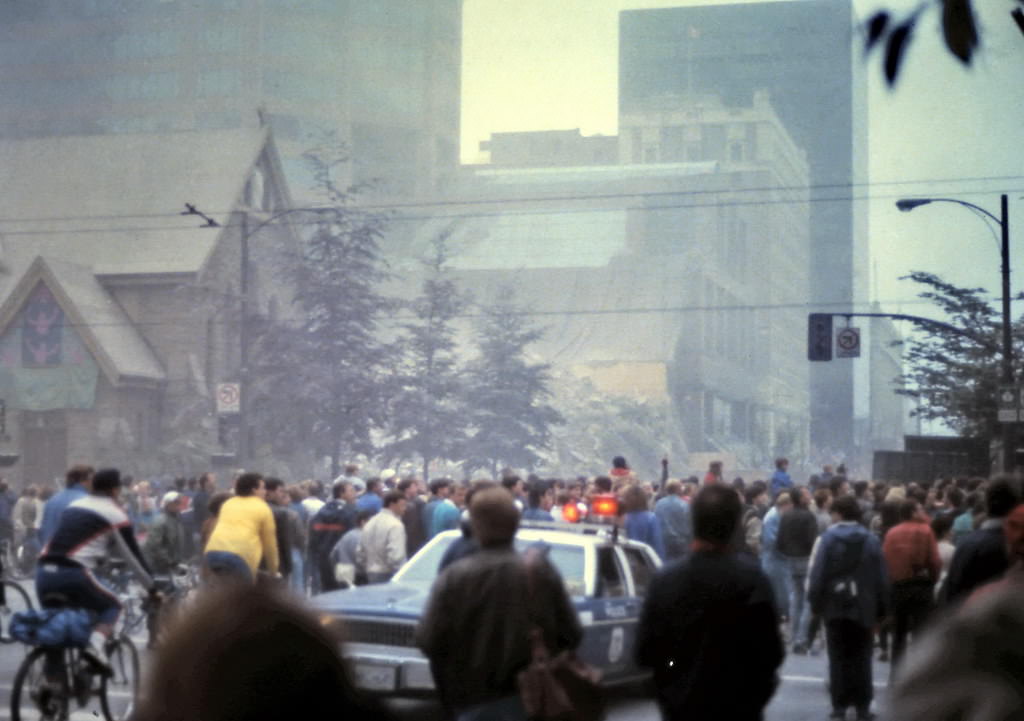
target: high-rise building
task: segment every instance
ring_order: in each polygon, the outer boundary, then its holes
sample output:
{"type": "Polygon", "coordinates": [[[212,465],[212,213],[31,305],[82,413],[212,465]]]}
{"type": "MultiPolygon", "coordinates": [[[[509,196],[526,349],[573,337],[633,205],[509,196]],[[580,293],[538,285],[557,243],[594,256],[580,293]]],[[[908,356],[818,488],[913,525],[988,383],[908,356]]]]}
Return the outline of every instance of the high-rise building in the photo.
{"type": "MultiPolygon", "coordinates": [[[[810,174],[810,287],[807,310],[839,312],[852,309],[867,298],[866,204],[856,201],[858,184],[866,180],[866,88],[859,75],[851,39],[855,21],[851,0],[799,0],[627,11],[620,16],[620,115],[646,110],[670,97],[682,102],[712,92],[729,104],[746,107],[758,91],[765,90],[794,142],[806,151],[810,174]]],[[[851,452],[858,443],[855,431],[855,364],[834,362],[814,364],[811,371],[812,444],[821,451],[851,452]]],[[[688,160],[704,160],[705,138],[695,134],[680,150],[688,160]]]]}
{"type": "Polygon", "coordinates": [[[263,110],[279,144],[286,172],[298,197],[309,185],[301,155],[326,131],[333,132],[349,147],[351,181],[381,180],[379,192],[405,196],[433,191],[444,169],[456,169],[458,157],[462,0],[167,0],[36,0],[0,3],[0,138],[128,132],[222,129],[259,126],[258,108],[263,110]]]}

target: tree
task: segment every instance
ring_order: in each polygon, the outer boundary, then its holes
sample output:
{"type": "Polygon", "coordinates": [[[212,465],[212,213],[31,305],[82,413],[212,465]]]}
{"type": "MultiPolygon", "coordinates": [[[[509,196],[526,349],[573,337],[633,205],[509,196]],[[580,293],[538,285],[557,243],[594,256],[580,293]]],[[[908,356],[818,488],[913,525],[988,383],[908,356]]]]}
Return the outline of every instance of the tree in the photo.
{"type": "Polygon", "coordinates": [[[424,481],[428,479],[431,460],[455,460],[465,444],[467,424],[457,356],[455,320],[467,307],[470,298],[459,291],[448,267],[447,233],[443,233],[432,241],[433,253],[423,261],[425,274],[420,295],[409,304],[414,320],[403,325],[405,335],[400,341],[401,363],[395,378],[396,389],[389,406],[388,433],[391,439],[382,452],[385,458],[401,460],[414,457],[421,460],[424,481]]]}
{"type": "MultiPolygon", "coordinates": [[[[907,49],[920,20],[929,10],[940,9],[942,14],[941,23],[944,40],[948,50],[965,65],[969,65],[980,43],[980,37],[972,0],[926,0],[904,17],[897,19],[887,9],[877,12],[864,24],[865,50],[870,52],[875,46],[885,45],[883,69],[888,84],[892,86],[897,78],[907,49]]],[[[1024,0],[1010,0],[1016,7],[1009,13],[1023,34],[1024,32],[1024,0]]]]}
{"type": "MultiPolygon", "coordinates": [[[[917,271],[906,277],[926,288],[918,296],[932,302],[944,313],[955,330],[920,322],[914,323],[919,333],[904,341],[906,372],[897,381],[904,387],[896,392],[915,399],[918,404],[912,415],[928,420],[940,420],[962,436],[991,439],[997,436],[997,393],[1001,377],[1001,315],[986,299],[987,292],[981,288],[961,288],[946,282],[936,275],[917,271]]],[[[1019,339],[1024,331],[1021,322],[1016,321],[1013,336],[1019,339]]],[[[1021,348],[1017,347],[1014,354],[1019,357],[1021,348]]]]}
{"type": "Polygon", "coordinates": [[[509,284],[498,288],[496,300],[485,308],[476,329],[479,356],[470,364],[467,402],[472,420],[472,433],[467,452],[467,464],[471,469],[484,468],[496,476],[499,466],[534,468],[542,461],[541,452],[551,444],[552,427],[564,422],[562,416],[549,402],[552,397],[550,368],[549,364],[529,362],[526,349],[543,336],[543,330],[528,324],[525,313],[517,304],[514,289],[509,284]]]}
{"type": "Polygon", "coordinates": [[[397,304],[377,290],[390,278],[378,244],[387,223],[387,217],[352,206],[360,188],[340,188],[333,179],[337,168],[345,162],[337,146],[321,146],[305,155],[325,205],[296,213],[306,217],[313,230],[302,236],[295,262],[277,270],[294,294],[295,317],[278,322],[269,322],[258,332],[254,359],[257,393],[269,401],[257,420],[263,433],[280,449],[296,445],[312,447],[318,455],[330,457],[332,477],[339,472],[341,454],[373,453],[372,430],[384,424],[390,348],[381,341],[381,325],[397,304]]]}

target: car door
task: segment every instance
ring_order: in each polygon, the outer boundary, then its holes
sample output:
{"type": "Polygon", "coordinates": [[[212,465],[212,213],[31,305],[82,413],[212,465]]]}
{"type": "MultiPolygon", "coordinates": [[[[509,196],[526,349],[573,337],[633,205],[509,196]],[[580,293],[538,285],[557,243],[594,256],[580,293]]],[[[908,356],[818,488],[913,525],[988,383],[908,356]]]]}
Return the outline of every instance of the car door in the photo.
{"type": "Polygon", "coordinates": [[[627,654],[628,637],[634,633],[637,612],[635,600],[630,594],[630,588],[624,559],[618,547],[609,544],[595,547],[595,559],[596,567],[594,596],[588,600],[583,643],[580,650],[584,660],[600,668],[608,679],[627,673],[632,665],[632,659],[627,654]]]}
{"type": "Polygon", "coordinates": [[[639,547],[623,546],[618,549],[624,559],[628,577],[628,593],[629,601],[626,606],[629,615],[623,627],[625,632],[624,656],[629,666],[623,672],[628,674],[641,672],[634,663],[636,636],[640,616],[649,585],[658,569],[658,562],[645,550],[639,547]]]}

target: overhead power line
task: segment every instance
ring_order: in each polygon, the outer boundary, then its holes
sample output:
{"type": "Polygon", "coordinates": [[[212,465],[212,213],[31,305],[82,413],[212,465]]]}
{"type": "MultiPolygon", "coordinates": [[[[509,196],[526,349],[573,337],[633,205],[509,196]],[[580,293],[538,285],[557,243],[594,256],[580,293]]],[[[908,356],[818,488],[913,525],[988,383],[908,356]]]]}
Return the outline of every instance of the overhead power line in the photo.
{"type": "MultiPolygon", "coordinates": [[[[725,208],[847,202],[897,199],[904,196],[900,193],[882,195],[799,198],[770,198],[736,201],[697,203],[691,202],[650,205],[631,205],[619,207],[543,208],[518,208],[510,210],[500,210],[444,214],[402,215],[389,218],[391,222],[462,220],[516,216],[549,216],[605,213],[629,211],[636,212],[651,212],[663,210],[725,208]]],[[[77,227],[40,230],[5,230],[0,220],[0,236],[46,236],[115,233],[193,232],[198,229],[206,229],[208,225],[198,225],[77,227]]],[[[320,217],[304,220],[292,219],[271,224],[280,227],[286,226],[297,227],[321,225],[325,221],[320,217]]],[[[349,206],[350,211],[367,212],[368,208],[361,206],[349,206]]],[[[1008,194],[1024,193],[1023,187],[1002,191],[1008,194]]],[[[240,228],[242,223],[228,223],[218,227],[225,228],[240,228]]],[[[517,199],[506,201],[485,201],[489,204],[497,204],[501,202],[530,202],[517,199]]],[[[576,200],[586,201],[594,199],[588,196],[577,196],[576,200]]],[[[686,192],[666,194],[673,196],[687,196],[686,192]]],[[[620,197],[641,197],[637,194],[626,194],[620,197]]],[[[722,195],[736,191],[715,191],[722,195]]],[[[299,212],[302,208],[290,209],[299,212]]]]}
{"type": "MultiPolygon", "coordinates": [[[[1024,175],[1008,175],[1004,176],[984,176],[925,179],[816,184],[797,186],[775,185],[720,189],[699,189],[680,191],[624,192],[616,193],[545,195],[515,197],[505,197],[400,201],[373,203],[353,203],[348,207],[355,210],[373,210],[382,211],[415,208],[449,207],[540,202],[561,202],[646,197],[700,196],[701,195],[816,191],[915,185],[930,185],[943,183],[1018,182],[1024,179],[1024,175]]],[[[159,213],[141,213],[15,217],[0,218],[0,223],[68,222],[75,221],[174,218],[182,214],[177,210],[159,213]]],[[[209,211],[213,216],[228,215],[233,210],[209,211]]],[[[1000,191],[989,189],[968,192],[968,194],[986,194],[1000,191]]],[[[501,169],[500,166],[481,166],[487,168],[501,169]]],[[[852,197],[829,200],[857,199],[852,197]]],[[[898,197],[885,195],[879,198],[898,197]]],[[[1006,192],[1022,192],[1017,190],[1010,190],[1006,192]]]]}

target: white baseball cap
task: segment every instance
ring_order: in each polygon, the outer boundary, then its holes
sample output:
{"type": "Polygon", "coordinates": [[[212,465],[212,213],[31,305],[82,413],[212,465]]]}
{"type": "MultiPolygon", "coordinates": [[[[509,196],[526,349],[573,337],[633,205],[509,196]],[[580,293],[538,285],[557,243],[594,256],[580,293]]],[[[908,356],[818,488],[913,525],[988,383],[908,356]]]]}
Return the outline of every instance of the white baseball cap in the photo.
{"type": "Polygon", "coordinates": [[[169,491],[162,496],[160,506],[165,507],[169,504],[175,502],[181,498],[182,494],[176,491],[169,491]]]}

